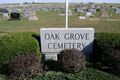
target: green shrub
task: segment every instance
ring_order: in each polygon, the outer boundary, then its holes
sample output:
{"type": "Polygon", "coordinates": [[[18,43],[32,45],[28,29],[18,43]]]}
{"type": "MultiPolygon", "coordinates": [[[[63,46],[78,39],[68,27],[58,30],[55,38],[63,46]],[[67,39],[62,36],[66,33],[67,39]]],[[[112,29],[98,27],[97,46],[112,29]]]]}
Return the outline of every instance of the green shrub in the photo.
{"type": "Polygon", "coordinates": [[[36,77],[33,79],[30,80],[120,80],[118,78],[112,75],[98,70],[90,68],[84,68],[81,72],[73,74],[69,73],[70,74],[66,74],[61,72],[49,71],[44,74],[41,74],[36,77]]]}
{"type": "Polygon", "coordinates": [[[49,71],[44,74],[39,75],[33,79],[30,80],[67,80],[65,75],[61,72],[49,71]]]}
{"type": "Polygon", "coordinates": [[[3,77],[5,76],[0,74],[0,80],[4,80],[3,77]]]}
{"type": "Polygon", "coordinates": [[[102,64],[107,65],[107,63],[106,62],[109,55],[110,51],[115,50],[116,50],[120,49],[120,33],[95,33],[94,46],[93,54],[91,56],[91,62],[95,62],[93,63],[95,64],[99,62],[103,63],[101,64],[104,65],[102,64]]]}
{"type": "Polygon", "coordinates": [[[86,63],[85,56],[83,52],[75,49],[68,49],[66,50],[62,50],[59,55],[58,58],[58,62],[62,65],[60,67],[66,72],[74,73],[79,71],[83,69],[84,68],[86,63]]]}
{"type": "Polygon", "coordinates": [[[119,77],[120,77],[120,50],[115,50],[111,51],[111,52],[108,59],[109,66],[112,71],[113,74],[119,77]]]}
{"type": "Polygon", "coordinates": [[[12,59],[17,56],[19,56],[25,54],[34,54],[32,53],[39,54],[40,56],[40,51],[39,44],[36,38],[37,36],[37,39],[39,35],[35,34],[37,33],[29,32],[20,32],[18,33],[13,33],[6,35],[5,35],[1,37],[0,38],[0,69],[1,71],[5,69],[3,68],[6,68],[6,64],[12,59]]]}
{"type": "Polygon", "coordinates": [[[20,80],[18,79],[23,80],[26,78],[28,79],[31,78],[32,78],[38,75],[39,74],[44,72],[43,69],[43,65],[42,61],[39,56],[40,55],[30,54],[26,54],[28,55],[24,55],[18,56],[14,58],[8,63],[8,67],[10,78],[12,78],[14,80],[20,80]]]}
{"type": "Polygon", "coordinates": [[[75,74],[69,74],[66,76],[70,79],[67,80],[117,80],[119,79],[111,74],[106,73],[92,68],[84,68],[83,71],[80,72],[75,74]]]}

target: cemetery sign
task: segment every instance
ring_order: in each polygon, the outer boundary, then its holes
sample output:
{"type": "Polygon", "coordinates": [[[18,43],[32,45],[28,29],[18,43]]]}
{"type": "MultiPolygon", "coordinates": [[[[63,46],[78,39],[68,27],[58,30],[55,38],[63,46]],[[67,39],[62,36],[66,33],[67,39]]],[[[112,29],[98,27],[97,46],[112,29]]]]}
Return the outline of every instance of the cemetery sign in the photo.
{"type": "Polygon", "coordinates": [[[66,28],[68,29],[62,28],[43,28],[40,30],[41,40],[41,50],[43,54],[55,53],[58,54],[61,50],[66,49],[77,49],[82,51],[86,54],[91,54],[93,50],[94,33],[94,29],[92,28],[66,28]]]}

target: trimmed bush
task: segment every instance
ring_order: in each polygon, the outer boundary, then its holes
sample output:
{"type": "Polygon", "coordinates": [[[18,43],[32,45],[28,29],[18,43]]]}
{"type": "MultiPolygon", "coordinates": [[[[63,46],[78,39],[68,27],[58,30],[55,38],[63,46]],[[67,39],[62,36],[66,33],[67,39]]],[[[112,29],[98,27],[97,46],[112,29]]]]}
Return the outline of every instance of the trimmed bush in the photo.
{"type": "Polygon", "coordinates": [[[119,50],[120,48],[120,33],[95,33],[94,46],[93,54],[91,56],[91,62],[95,62],[93,63],[96,64],[100,62],[101,62],[102,65],[108,66],[108,64],[106,63],[109,56],[110,51],[115,50],[119,50]]]}
{"type": "Polygon", "coordinates": [[[6,35],[5,35],[1,37],[0,38],[0,69],[1,71],[5,69],[3,68],[6,68],[6,64],[12,59],[17,56],[19,56],[25,54],[33,54],[33,53],[41,55],[40,52],[39,44],[36,38],[36,37],[40,36],[38,34],[31,32],[21,32],[17,33],[13,33],[6,35]]]}
{"type": "Polygon", "coordinates": [[[3,77],[5,76],[0,74],[0,80],[4,80],[3,77]]]}
{"type": "Polygon", "coordinates": [[[75,49],[66,49],[68,50],[63,50],[61,51],[59,56],[58,57],[58,62],[62,65],[60,67],[66,72],[74,73],[79,71],[83,69],[84,68],[86,63],[85,56],[83,52],[75,49]]]}
{"type": "Polygon", "coordinates": [[[8,64],[8,69],[10,74],[10,78],[12,78],[14,80],[24,80],[26,78],[27,79],[32,78],[36,76],[41,73],[43,73],[43,66],[42,62],[39,57],[39,55],[31,54],[26,54],[28,55],[24,55],[18,56],[12,59],[8,64]]]}
{"type": "Polygon", "coordinates": [[[30,80],[120,80],[118,78],[112,75],[98,70],[90,68],[84,68],[81,72],[73,74],[69,73],[70,74],[65,74],[61,72],[49,71],[44,74],[41,74],[36,77],[33,79],[30,80]]]}
{"type": "Polygon", "coordinates": [[[111,51],[111,52],[108,59],[109,66],[112,71],[113,74],[119,77],[120,77],[120,50],[115,50],[111,51]]]}

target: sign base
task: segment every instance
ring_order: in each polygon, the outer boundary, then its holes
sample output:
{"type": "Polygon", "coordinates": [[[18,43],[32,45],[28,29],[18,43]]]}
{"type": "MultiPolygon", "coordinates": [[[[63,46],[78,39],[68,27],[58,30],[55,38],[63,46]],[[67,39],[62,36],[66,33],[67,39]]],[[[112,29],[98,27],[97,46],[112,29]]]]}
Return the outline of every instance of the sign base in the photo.
{"type": "Polygon", "coordinates": [[[45,59],[48,60],[53,60],[57,61],[57,54],[55,53],[48,53],[50,54],[45,54],[45,59]]]}

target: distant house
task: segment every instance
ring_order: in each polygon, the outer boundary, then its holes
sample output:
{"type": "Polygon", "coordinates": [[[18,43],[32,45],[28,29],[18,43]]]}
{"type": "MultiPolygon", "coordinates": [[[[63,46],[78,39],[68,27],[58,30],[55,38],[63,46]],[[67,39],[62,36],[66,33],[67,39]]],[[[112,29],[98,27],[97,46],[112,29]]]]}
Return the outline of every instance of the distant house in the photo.
{"type": "Polygon", "coordinates": [[[109,17],[108,12],[101,12],[100,15],[100,17],[109,17]]]}

